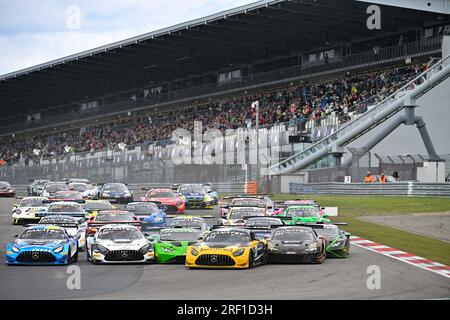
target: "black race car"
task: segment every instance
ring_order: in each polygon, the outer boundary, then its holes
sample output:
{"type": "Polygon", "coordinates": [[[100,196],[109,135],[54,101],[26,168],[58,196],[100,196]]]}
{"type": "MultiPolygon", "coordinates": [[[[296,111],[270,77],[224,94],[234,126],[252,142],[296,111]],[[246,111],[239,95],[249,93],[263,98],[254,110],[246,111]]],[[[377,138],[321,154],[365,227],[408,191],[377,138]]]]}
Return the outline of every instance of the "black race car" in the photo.
{"type": "Polygon", "coordinates": [[[272,232],[271,238],[268,242],[269,261],[272,263],[311,263],[322,264],[326,257],[325,242],[323,238],[318,236],[316,232],[312,228],[303,226],[285,226],[274,229],[272,232]]]}

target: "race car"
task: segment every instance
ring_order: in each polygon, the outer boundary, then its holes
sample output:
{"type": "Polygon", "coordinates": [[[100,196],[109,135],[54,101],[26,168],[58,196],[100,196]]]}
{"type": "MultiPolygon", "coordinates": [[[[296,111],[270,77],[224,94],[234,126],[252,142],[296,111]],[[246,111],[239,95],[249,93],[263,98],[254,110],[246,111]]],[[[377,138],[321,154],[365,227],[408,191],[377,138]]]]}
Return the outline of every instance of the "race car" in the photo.
{"type": "Polygon", "coordinates": [[[204,217],[200,216],[184,215],[183,216],[179,216],[173,217],[170,221],[168,225],[168,227],[174,228],[178,227],[179,228],[190,228],[199,229],[202,233],[206,232],[210,230],[210,227],[206,221],[204,217]]]}
{"type": "Polygon", "coordinates": [[[186,208],[193,209],[191,208],[208,209],[213,209],[215,200],[207,193],[201,184],[183,184],[178,188],[177,192],[181,197],[185,203],[186,208]]]}
{"type": "Polygon", "coordinates": [[[69,191],[69,189],[68,185],[64,182],[55,182],[52,181],[45,183],[42,189],[41,197],[42,196],[49,198],[53,197],[56,192],[63,191],[69,191]]]}
{"type": "Polygon", "coordinates": [[[219,196],[217,191],[213,190],[211,184],[203,184],[204,189],[207,194],[213,199],[213,203],[214,205],[218,204],[218,202],[219,196]]]}
{"type": "Polygon", "coordinates": [[[25,264],[34,265],[38,264],[59,265],[66,265],[77,261],[78,257],[78,240],[72,236],[63,228],[58,226],[37,225],[35,226],[27,227],[19,237],[7,245],[6,256],[6,263],[10,265],[18,265],[25,264]]]}
{"type": "Polygon", "coordinates": [[[257,197],[242,197],[244,198],[238,197],[240,198],[233,198],[226,204],[222,204],[220,207],[221,214],[221,218],[226,218],[228,214],[229,209],[232,207],[247,207],[264,208],[264,210],[268,216],[271,212],[267,210],[267,205],[265,200],[257,197]]]}
{"type": "Polygon", "coordinates": [[[304,223],[331,223],[332,221],[328,219],[326,214],[321,210],[315,206],[293,206],[285,209],[284,212],[276,216],[283,220],[286,225],[294,225],[304,223]]]}
{"type": "Polygon", "coordinates": [[[279,227],[284,225],[281,219],[273,217],[250,217],[245,221],[244,228],[253,231],[258,239],[270,239],[274,227],[279,227]]]}
{"type": "Polygon", "coordinates": [[[146,231],[150,227],[160,227],[165,226],[166,222],[166,215],[164,211],[159,208],[157,204],[150,202],[131,202],[125,206],[124,210],[128,211],[132,213],[141,221],[142,231],[146,231]]]}
{"type": "Polygon", "coordinates": [[[319,236],[312,228],[304,226],[285,226],[274,229],[272,232],[271,238],[268,242],[268,254],[270,263],[309,263],[322,264],[326,257],[325,240],[319,236]]]}
{"type": "Polygon", "coordinates": [[[271,198],[270,195],[264,194],[255,195],[247,194],[236,194],[232,196],[225,197],[221,200],[220,207],[225,208],[230,205],[241,203],[249,203],[247,204],[256,203],[263,203],[265,206],[268,214],[273,214],[275,203],[271,198]]]}
{"type": "Polygon", "coordinates": [[[309,199],[298,199],[296,200],[288,200],[279,202],[275,202],[274,214],[276,215],[278,214],[282,214],[287,207],[294,206],[314,206],[318,208],[319,208],[319,204],[317,204],[315,200],[309,199]]]}
{"type": "Polygon", "coordinates": [[[59,226],[63,228],[67,231],[70,236],[75,237],[78,241],[78,251],[84,251],[85,247],[85,240],[86,222],[77,218],[69,216],[55,215],[51,215],[53,216],[48,216],[44,217],[39,220],[38,225],[52,225],[59,226]]]}
{"type": "Polygon", "coordinates": [[[154,249],[156,262],[159,263],[180,262],[185,263],[186,257],[186,251],[189,246],[195,244],[202,235],[203,233],[200,229],[192,228],[184,228],[176,227],[174,228],[168,228],[162,229],[158,235],[153,240],[154,249]]]}
{"type": "Polygon", "coordinates": [[[90,183],[89,179],[83,178],[66,178],[62,179],[62,181],[68,184],[73,183],[84,183],[88,184],[90,183]]]}
{"type": "Polygon", "coordinates": [[[80,192],[76,191],[68,190],[70,191],[58,191],[53,194],[47,198],[50,201],[68,201],[82,203],[85,201],[80,192]]]}
{"type": "Polygon", "coordinates": [[[38,179],[40,180],[33,180],[31,184],[27,186],[27,192],[28,196],[41,196],[45,183],[50,182],[50,180],[38,179]]]}
{"type": "Polygon", "coordinates": [[[219,220],[219,224],[226,225],[244,225],[246,220],[251,217],[263,217],[267,215],[266,207],[263,205],[258,207],[248,206],[241,206],[237,205],[235,206],[229,206],[227,213],[225,217],[219,220]]]}
{"type": "Polygon", "coordinates": [[[160,203],[167,208],[163,211],[166,213],[184,213],[186,206],[184,201],[179,194],[178,194],[171,189],[165,188],[156,188],[154,189],[149,189],[145,196],[141,197],[141,201],[145,202],[149,201],[151,202],[160,203]]]}
{"type": "Polygon", "coordinates": [[[83,207],[87,214],[87,218],[94,216],[100,211],[107,210],[105,211],[117,209],[116,208],[115,206],[111,204],[109,200],[86,200],[83,206],[83,207]]]}
{"type": "Polygon", "coordinates": [[[141,223],[137,217],[132,213],[128,211],[122,210],[112,210],[108,211],[101,211],[94,216],[90,217],[87,221],[86,238],[95,234],[101,226],[112,224],[122,224],[133,225],[140,229],[141,227],[141,223]]]}
{"type": "Polygon", "coordinates": [[[98,192],[97,188],[90,184],[79,182],[72,182],[68,184],[70,190],[79,192],[82,196],[83,199],[93,199],[97,196],[98,192]]]}
{"type": "Polygon", "coordinates": [[[14,186],[13,186],[9,183],[5,181],[0,181],[0,197],[13,197],[16,195],[16,191],[14,186]]]}
{"type": "Polygon", "coordinates": [[[326,252],[328,257],[344,258],[349,255],[350,245],[350,238],[351,234],[343,230],[339,229],[339,227],[333,224],[319,224],[311,226],[315,231],[318,235],[324,238],[326,242],[326,252]]]}
{"type": "Polygon", "coordinates": [[[195,244],[188,247],[186,253],[186,262],[185,264],[187,268],[237,268],[235,269],[251,268],[254,266],[266,263],[267,242],[264,240],[259,240],[252,231],[239,228],[220,228],[213,230],[204,237],[203,241],[199,241],[195,244]]]}
{"type": "Polygon", "coordinates": [[[23,197],[18,204],[14,204],[12,210],[12,224],[18,224],[39,221],[40,217],[35,215],[38,213],[41,213],[46,211],[49,204],[47,202],[48,199],[44,197],[23,197]]]}
{"type": "Polygon", "coordinates": [[[105,183],[99,190],[99,194],[98,198],[101,199],[108,199],[106,200],[113,199],[115,202],[120,203],[124,203],[133,202],[133,194],[124,183],[105,183]]]}
{"type": "Polygon", "coordinates": [[[141,232],[136,226],[127,224],[108,224],[99,228],[95,235],[87,238],[86,246],[87,260],[94,264],[125,263],[150,263],[155,261],[153,246],[151,242],[145,238],[141,232]]]}
{"type": "Polygon", "coordinates": [[[61,202],[54,202],[50,204],[45,212],[36,213],[36,217],[43,217],[51,215],[60,215],[76,217],[76,218],[84,220],[86,213],[80,203],[75,202],[63,201],[61,202]]]}

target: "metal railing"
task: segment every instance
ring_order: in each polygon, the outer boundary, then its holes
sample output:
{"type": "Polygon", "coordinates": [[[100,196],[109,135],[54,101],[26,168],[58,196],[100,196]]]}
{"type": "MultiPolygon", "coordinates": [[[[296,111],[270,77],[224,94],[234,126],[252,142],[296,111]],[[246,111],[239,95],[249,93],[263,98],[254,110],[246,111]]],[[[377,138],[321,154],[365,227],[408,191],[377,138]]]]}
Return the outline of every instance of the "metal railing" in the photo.
{"type": "Polygon", "coordinates": [[[450,196],[450,183],[428,183],[408,182],[386,183],[342,183],[334,182],[332,183],[311,183],[307,184],[293,183],[289,183],[289,191],[293,194],[329,194],[352,195],[388,195],[411,196],[450,196]]]}

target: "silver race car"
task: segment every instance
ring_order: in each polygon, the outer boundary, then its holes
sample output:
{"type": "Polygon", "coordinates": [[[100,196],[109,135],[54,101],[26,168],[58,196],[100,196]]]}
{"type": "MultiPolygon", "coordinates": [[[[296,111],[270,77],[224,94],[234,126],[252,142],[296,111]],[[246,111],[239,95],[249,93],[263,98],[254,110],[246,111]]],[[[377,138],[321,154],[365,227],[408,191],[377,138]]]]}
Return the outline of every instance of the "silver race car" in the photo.
{"type": "Polygon", "coordinates": [[[87,238],[86,245],[87,258],[92,264],[105,263],[150,263],[155,261],[153,245],[141,232],[138,228],[132,225],[124,224],[112,224],[103,226],[97,231],[95,235],[87,238]]]}

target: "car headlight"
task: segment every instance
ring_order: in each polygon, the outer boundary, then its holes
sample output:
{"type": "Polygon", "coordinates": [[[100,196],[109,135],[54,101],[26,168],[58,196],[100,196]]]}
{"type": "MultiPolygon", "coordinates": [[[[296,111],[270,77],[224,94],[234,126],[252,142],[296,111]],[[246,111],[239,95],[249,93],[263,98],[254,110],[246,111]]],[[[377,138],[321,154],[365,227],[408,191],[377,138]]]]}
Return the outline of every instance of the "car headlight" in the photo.
{"type": "Polygon", "coordinates": [[[15,212],[17,214],[21,214],[22,213],[21,209],[16,209],[15,212]]]}
{"type": "Polygon", "coordinates": [[[191,253],[193,256],[197,256],[198,255],[198,251],[194,248],[191,249],[191,253]]]}
{"type": "Polygon", "coordinates": [[[104,254],[108,253],[110,251],[105,247],[101,245],[97,244],[95,245],[93,245],[93,249],[98,251],[104,254]]]}
{"type": "Polygon", "coordinates": [[[317,244],[318,243],[312,243],[314,244],[310,244],[305,250],[307,252],[314,252],[319,250],[319,248],[317,244]]]}
{"type": "Polygon", "coordinates": [[[241,256],[244,252],[245,250],[246,249],[242,248],[238,250],[234,252],[233,251],[233,256],[238,257],[236,256],[241,256]]]}
{"type": "Polygon", "coordinates": [[[18,253],[20,251],[16,246],[12,245],[11,249],[14,253],[18,253]]]}
{"type": "Polygon", "coordinates": [[[149,252],[150,250],[151,252],[152,247],[153,246],[149,243],[145,245],[139,250],[144,254],[145,254],[149,252]]]}
{"type": "Polygon", "coordinates": [[[60,253],[64,248],[64,246],[60,246],[55,249],[54,250],[55,253],[60,253]]]}

